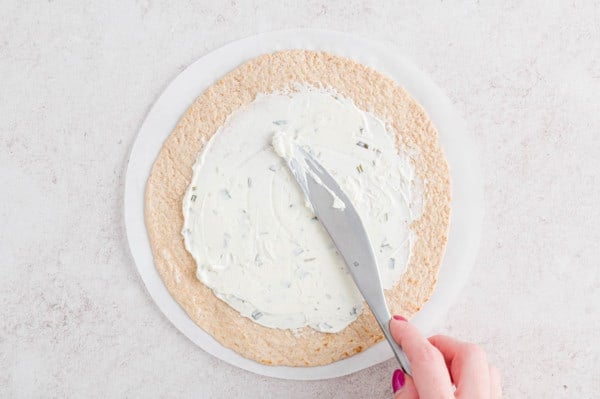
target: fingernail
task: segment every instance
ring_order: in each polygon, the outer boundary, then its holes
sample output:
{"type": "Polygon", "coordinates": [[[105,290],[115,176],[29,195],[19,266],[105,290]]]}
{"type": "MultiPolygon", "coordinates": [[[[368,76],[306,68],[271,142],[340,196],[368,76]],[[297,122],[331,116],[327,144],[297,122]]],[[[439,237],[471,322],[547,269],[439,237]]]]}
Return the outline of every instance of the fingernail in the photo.
{"type": "Polygon", "coordinates": [[[392,384],[393,392],[395,393],[402,388],[405,383],[405,376],[402,370],[398,369],[394,371],[392,379],[392,384]]]}
{"type": "Polygon", "coordinates": [[[407,321],[407,319],[399,315],[395,315],[394,314],[393,319],[401,321],[407,321]]]}

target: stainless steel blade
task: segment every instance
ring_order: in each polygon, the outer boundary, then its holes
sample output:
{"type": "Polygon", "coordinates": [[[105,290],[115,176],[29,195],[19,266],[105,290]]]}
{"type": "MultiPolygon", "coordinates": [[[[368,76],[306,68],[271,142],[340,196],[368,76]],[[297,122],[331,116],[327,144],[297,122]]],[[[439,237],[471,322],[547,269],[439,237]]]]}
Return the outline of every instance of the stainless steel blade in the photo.
{"type": "Polygon", "coordinates": [[[286,163],[311,204],[317,217],[331,237],[339,252],[342,256],[356,284],[375,317],[404,372],[411,375],[410,364],[403,350],[392,338],[389,328],[389,323],[391,316],[386,304],[373,249],[363,224],[353,204],[334,179],[310,154],[300,147],[295,145],[293,156],[288,159],[286,163]],[[334,193],[346,206],[342,209],[333,207],[334,193]]]}

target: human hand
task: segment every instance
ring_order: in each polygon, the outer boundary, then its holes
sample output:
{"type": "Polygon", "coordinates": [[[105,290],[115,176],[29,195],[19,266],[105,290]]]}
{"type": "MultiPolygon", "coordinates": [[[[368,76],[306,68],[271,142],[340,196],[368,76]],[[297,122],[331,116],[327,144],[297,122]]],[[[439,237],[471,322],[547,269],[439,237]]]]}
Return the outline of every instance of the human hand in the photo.
{"type": "Polygon", "coordinates": [[[498,370],[489,364],[484,350],[477,345],[463,342],[443,335],[437,335],[427,339],[422,336],[416,328],[400,316],[394,316],[390,323],[390,328],[393,338],[404,350],[410,362],[412,370],[412,377],[405,375],[400,369],[394,372],[392,383],[395,399],[448,399],[452,398],[465,399],[501,399],[501,393],[500,376],[498,370]]]}

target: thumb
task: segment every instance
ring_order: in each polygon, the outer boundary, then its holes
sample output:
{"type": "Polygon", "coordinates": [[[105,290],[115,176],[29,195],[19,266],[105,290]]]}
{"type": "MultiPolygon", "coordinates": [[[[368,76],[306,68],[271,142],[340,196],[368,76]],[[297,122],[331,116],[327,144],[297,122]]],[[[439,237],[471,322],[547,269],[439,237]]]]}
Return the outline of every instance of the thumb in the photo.
{"type": "Polygon", "coordinates": [[[394,399],[419,399],[418,394],[412,378],[404,374],[402,370],[398,369],[394,371],[392,378],[392,386],[394,393],[394,399]]]}

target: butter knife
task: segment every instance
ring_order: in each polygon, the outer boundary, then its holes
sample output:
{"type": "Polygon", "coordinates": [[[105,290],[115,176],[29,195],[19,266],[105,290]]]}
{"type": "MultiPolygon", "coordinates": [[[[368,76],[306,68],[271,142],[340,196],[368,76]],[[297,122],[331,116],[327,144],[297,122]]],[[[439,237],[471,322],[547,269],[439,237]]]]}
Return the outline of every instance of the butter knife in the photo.
{"type": "Polygon", "coordinates": [[[375,317],[384,335],[392,349],[401,367],[406,374],[411,375],[411,368],[407,357],[402,349],[394,340],[389,329],[389,323],[391,316],[385,300],[375,257],[373,249],[363,224],[356,210],[349,199],[332,176],[322,167],[314,157],[295,143],[292,144],[284,158],[288,167],[311,204],[318,219],[325,228],[343,258],[354,281],[375,317]]]}

